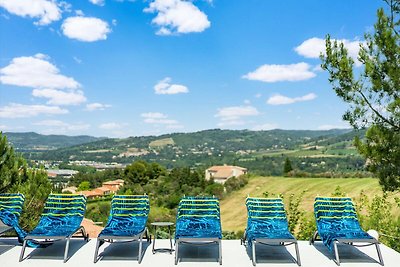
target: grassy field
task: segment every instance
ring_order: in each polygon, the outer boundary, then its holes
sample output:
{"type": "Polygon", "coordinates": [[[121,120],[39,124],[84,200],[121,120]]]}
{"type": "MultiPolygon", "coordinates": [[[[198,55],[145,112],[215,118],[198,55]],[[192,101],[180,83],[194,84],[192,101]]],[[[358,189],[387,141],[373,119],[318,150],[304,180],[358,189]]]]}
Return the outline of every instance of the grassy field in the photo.
{"type": "MultiPolygon", "coordinates": [[[[275,177],[255,177],[250,179],[249,183],[243,188],[238,191],[233,192],[221,201],[221,211],[222,227],[224,231],[233,231],[244,230],[247,220],[247,213],[245,205],[245,200],[248,195],[255,197],[262,197],[264,192],[269,192],[269,194],[277,194],[281,193],[288,197],[291,194],[300,195],[306,189],[301,205],[301,209],[309,212],[313,212],[313,203],[314,199],[317,195],[322,196],[330,196],[338,185],[343,193],[344,191],[349,197],[358,198],[362,190],[370,197],[376,194],[383,194],[377,179],[371,178],[337,178],[333,179],[327,178],[297,178],[275,177]]],[[[400,211],[396,210],[394,215],[399,215],[400,211]]],[[[400,193],[396,195],[400,197],[400,193]]]]}

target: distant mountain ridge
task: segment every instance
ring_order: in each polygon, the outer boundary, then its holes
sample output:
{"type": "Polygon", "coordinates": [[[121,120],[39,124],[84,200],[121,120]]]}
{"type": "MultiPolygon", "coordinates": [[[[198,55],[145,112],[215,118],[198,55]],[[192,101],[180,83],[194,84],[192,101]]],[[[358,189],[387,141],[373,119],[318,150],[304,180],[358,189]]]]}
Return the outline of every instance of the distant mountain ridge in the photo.
{"type": "Polygon", "coordinates": [[[157,136],[143,136],[123,138],[99,138],[88,136],[50,136],[33,133],[6,133],[10,142],[28,159],[33,160],[79,164],[83,161],[91,162],[128,164],[136,160],[144,160],[148,162],[157,162],[169,168],[178,167],[205,167],[213,165],[226,164],[238,165],[264,175],[282,175],[282,165],[286,157],[290,158],[297,170],[318,173],[329,171],[338,172],[351,172],[364,171],[365,161],[358,153],[353,144],[354,136],[364,137],[366,131],[356,131],[349,129],[317,130],[275,130],[263,131],[211,129],[189,133],[174,133],[157,136]]]}
{"type": "Polygon", "coordinates": [[[104,137],[96,137],[85,135],[74,136],[58,135],[44,135],[33,132],[22,132],[20,133],[6,132],[2,134],[7,135],[7,140],[13,145],[16,150],[21,152],[28,151],[34,151],[53,150],[61,148],[73,146],[105,139],[104,137]]]}

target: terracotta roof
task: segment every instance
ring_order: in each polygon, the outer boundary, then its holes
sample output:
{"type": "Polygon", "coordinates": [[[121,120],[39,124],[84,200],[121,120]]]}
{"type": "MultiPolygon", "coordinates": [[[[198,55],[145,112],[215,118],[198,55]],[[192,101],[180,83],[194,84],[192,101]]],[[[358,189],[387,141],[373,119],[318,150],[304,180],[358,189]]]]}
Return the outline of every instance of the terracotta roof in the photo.
{"type": "Polygon", "coordinates": [[[115,187],[108,185],[104,185],[101,187],[105,188],[109,188],[107,189],[112,192],[117,192],[118,191],[115,187]]]}
{"type": "Polygon", "coordinates": [[[209,171],[213,171],[228,170],[237,169],[242,170],[244,171],[248,169],[237,166],[224,165],[222,166],[213,166],[207,169],[209,171]]]}
{"type": "Polygon", "coordinates": [[[92,197],[101,196],[104,194],[101,192],[97,192],[93,190],[89,191],[89,190],[85,191],[80,191],[75,193],[80,194],[81,194],[87,197],[92,197]]]}
{"type": "Polygon", "coordinates": [[[215,173],[212,177],[217,178],[224,178],[226,179],[232,176],[233,174],[232,175],[232,170],[230,169],[223,169],[225,170],[220,170],[215,173]]]}
{"type": "Polygon", "coordinates": [[[104,192],[102,193],[106,192],[111,191],[109,187],[105,186],[101,186],[103,187],[99,187],[93,190],[94,191],[104,192]]]}
{"type": "Polygon", "coordinates": [[[124,184],[124,180],[118,179],[118,180],[103,182],[103,185],[119,185],[124,184]]]}

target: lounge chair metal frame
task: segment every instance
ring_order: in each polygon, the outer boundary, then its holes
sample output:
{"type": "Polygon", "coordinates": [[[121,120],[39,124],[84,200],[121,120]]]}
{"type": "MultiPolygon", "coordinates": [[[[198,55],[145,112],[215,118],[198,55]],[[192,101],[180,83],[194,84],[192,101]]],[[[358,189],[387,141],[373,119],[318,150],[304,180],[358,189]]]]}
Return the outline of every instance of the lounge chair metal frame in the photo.
{"type": "Polygon", "coordinates": [[[80,227],[76,229],[73,233],[67,236],[43,236],[27,235],[24,239],[24,240],[20,256],[19,261],[20,262],[24,260],[24,255],[28,240],[29,241],[33,241],[38,244],[44,245],[48,245],[53,243],[57,241],[66,240],[66,244],[65,246],[63,262],[65,263],[69,258],[68,257],[69,245],[71,238],[83,238],[87,243],[89,240],[89,236],[86,232],[84,227],[80,225],[80,227]],[[76,236],[75,234],[77,233],[80,232],[82,236],[76,236]],[[39,241],[37,240],[42,240],[43,238],[43,241],[39,241]]]}
{"type": "MultiPolygon", "coordinates": [[[[256,244],[259,244],[271,246],[284,246],[295,245],[296,257],[295,259],[298,266],[301,266],[300,253],[299,255],[298,243],[296,239],[275,239],[259,238],[255,238],[252,242],[252,262],[253,266],[256,266],[256,244]]],[[[243,242],[241,239],[241,243],[243,242]]]]}
{"type": "Polygon", "coordinates": [[[221,266],[222,264],[222,246],[221,239],[217,238],[198,238],[193,237],[189,238],[177,238],[175,242],[175,265],[179,264],[178,263],[178,259],[179,245],[182,244],[188,244],[202,246],[200,245],[218,244],[219,250],[219,254],[218,261],[221,266]]]}
{"type": "MultiPolygon", "coordinates": [[[[252,262],[253,266],[256,266],[256,244],[259,244],[271,246],[284,246],[295,245],[296,257],[295,259],[298,266],[301,266],[300,254],[299,251],[297,239],[293,238],[255,238],[250,242],[252,242],[251,246],[252,252],[252,262]]],[[[242,245],[247,246],[248,245],[246,240],[247,238],[247,227],[244,232],[243,236],[240,240],[242,245]]]]}
{"type": "MultiPolygon", "coordinates": [[[[105,242],[112,243],[125,243],[137,241],[139,242],[138,255],[138,263],[140,264],[143,258],[143,239],[146,239],[147,243],[151,243],[151,237],[149,233],[148,228],[144,225],[143,230],[138,233],[129,235],[130,234],[116,235],[106,234],[102,235],[102,231],[97,238],[97,240],[94,257],[94,264],[100,259],[99,254],[99,249],[105,242]]],[[[146,204],[148,208],[143,210],[146,211],[146,219],[143,223],[147,222],[148,215],[150,208],[149,200],[147,195],[126,195],[115,195],[111,203],[112,207],[111,207],[109,220],[107,224],[109,223],[116,214],[113,215],[113,205],[125,205],[122,203],[118,203],[118,200],[127,201],[133,201],[146,199],[145,203],[135,203],[141,205],[146,204]]],[[[130,211],[130,209],[135,210],[135,208],[123,208],[126,210],[130,211]]],[[[129,217],[133,218],[135,214],[128,214],[129,217]]]]}
{"type": "MultiPolygon", "coordinates": [[[[218,246],[218,261],[219,265],[222,265],[222,244],[221,240],[223,240],[219,237],[175,237],[175,260],[174,262],[176,266],[178,263],[179,244],[189,244],[199,246],[213,244],[217,244],[218,246]]],[[[219,203],[217,199],[213,196],[212,198],[204,197],[190,197],[184,196],[184,197],[180,202],[178,207],[177,222],[177,226],[178,228],[179,211],[179,207],[181,204],[186,205],[182,203],[187,201],[190,202],[195,201],[193,202],[205,200],[206,202],[210,200],[212,201],[216,201],[216,202],[218,209],[218,214],[220,213],[219,203]]],[[[220,219],[219,214],[218,217],[219,223],[220,225],[220,219]]]]}
{"type": "Polygon", "coordinates": [[[5,233],[12,230],[13,228],[13,227],[5,225],[0,219],[0,236],[5,233]]]}
{"type": "Polygon", "coordinates": [[[82,195],[72,194],[50,194],[47,199],[45,205],[44,210],[42,214],[39,222],[35,229],[24,237],[19,262],[23,261],[26,247],[28,244],[28,242],[39,245],[49,245],[54,243],[54,242],[67,240],[66,241],[64,252],[63,262],[65,263],[69,259],[68,254],[70,242],[71,238],[83,238],[84,241],[89,242],[89,236],[86,232],[85,228],[80,224],[83,219],[84,213],[86,209],[86,197],[82,195]],[[42,219],[46,218],[46,216],[61,216],[61,217],[74,216],[78,216],[80,219],[77,220],[74,225],[76,228],[69,232],[62,235],[52,235],[38,234],[33,232],[41,226],[42,219]],[[56,210],[75,210],[79,210],[79,212],[72,213],[72,215],[59,213],[52,213],[56,210]],[[75,207],[73,206],[55,207],[51,205],[73,205],[77,204],[79,205],[75,207]],[[70,202],[62,202],[67,199],[70,202]]]}
{"type": "Polygon", "coordinates": [[[94,263],[95,263],[100,259],[99,254],[99,249],[105,242],[112,243],[124,243],[137,241],[139,242],[138,257],[138,263],[140,264],[142,260],[143,256],[143,241],[144,237],[147,241],[147,242],[151,243],[151,237],[149,234],[147,227],[143,230],[143,231],[138,234],[134,236],[102,236],[97,238],[96,248],[95,250],[94,259],[94,263]]]}
{"type": "MultiPolygon", "coordinates": [[[[309,240],[309,244],[313,245],[315,241],[323,241],[318,231],[319,225],[317,220],[324,219],[329,219],[333,218],[338,219],[342,219],[350,217],[352,219],[356,222],[358,226],[360,231],[364,232],[359,224],[354,205],[350,197],[316,197],[314,204],[314,213],[316,218],[317,224],[317,229],[309,240]],[[318,214],[326,212],[335,213],[339,213],[339,215],[320,215],[318,214]],[[318,206],[323,207],[328,210],[320,210],[315,208],[318,206]],[[337,204],[319,204],[322,202],[329,202],[337,204]],[[344,213],[350,213],[346,215],[340,215],[344,213]]],[[[384,266],[383,258],[379,246],[380,242],[376,239],[370,235],[366,234],[366,238],[357,238],[335,237],[333,235],[332,241],[334,257],[333,259],[336,264],[340,267],[340,261],[338,248],[338,244],[342,244],[349,245],[356,247],[363,247],[368,246],[375,245],[377,252],[380,264],[384,266]]]]}
{"type": "MultiPolygon", "coordinates": [[[[349,245],[355,247],[363,247],[368,246],[375,245],[377,252],[379,260],[380,265],[384,266],[384,263],[380,248],[379,246],[380,242],[374,238],[372,239],[350,239],[338,238],[333,241],[334,253],[335,258],[333,259],[335,263],[339,266],[340,266],[340,261],[338,248],[338,244],[342,244],[349,245]],[[368,244],[359,245],[353,244],[356,243],[366,243],[368,244]]],[[[322,241],[318,236],[318,231],[315,231],[309,242],[310,245],[313,245],[315,241],[322,241]]]]}

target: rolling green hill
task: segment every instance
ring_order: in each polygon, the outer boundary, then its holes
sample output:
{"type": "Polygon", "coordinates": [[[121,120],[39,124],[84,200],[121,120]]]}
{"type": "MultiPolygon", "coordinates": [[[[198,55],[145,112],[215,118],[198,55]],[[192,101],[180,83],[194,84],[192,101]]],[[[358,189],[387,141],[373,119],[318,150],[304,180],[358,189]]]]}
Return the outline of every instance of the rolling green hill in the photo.
{"type": "Polygon", "coordinates": [[[13,146],[16,150],[21,152],[44,151],[53,150],[61,148],[69,147],[82,144],[104,139],[90,136],[83,135],[79,136],[53,135],[43,135],[32,132],[21,133],[17,133],[5,132],[4,135],[6,135],[8,140],[13,146]]]}
{"type": "Polygon", "coordinates": [[[33,133],[17,134],[7,133],[9,139],[19,151],[23,152],[26,158],[33,160],[62,161],[66,163],[70,161],[93,161],[105,163],[115,162],[128,164],[135,160],[144,160],[150,162],[157,162],[169,168],[178,167],[207,167],[211,165],[227,164],[240,165],[259,175],[282,175],[282,164],[286,157],[290,158],[296,170],[317,174],[330,172],[339,173],[348,173],[363,172],[365,163],[352,144],[355,135],[362,136],[366,133],[364,131],[357,132],[346,129],[340,129],[324,131],[300,130],[279,130],[261,131],[213,129],[190,133],[177,133],[154,136],[131,137],[119,139],[106,138],[104,139],[85,136],[70,137],[66,136],[46,136],[33,133]]]}
{"type": "MultiPolygon", "coordinates": [[[[303,198],[301,205],[301,209],[311,213],[313,210],[313,201],[316,196],[330,196],[334,191],[337,186],[340,186],[342,192],[346,192],[349,197],[358,198],[362,189],[368,196],[372,196],[376,194],[382,194],[382,190],[377,179],[371,178],[337,178],[333,179],[325,178],[296,178],[274,177],[255,177],[250,179],[249,183],[243,188],[238,191],[233,192],[221,201],[221,211],[222,227],[224,231],[235,231],[244,230],[247,222],[247,212],[245,204],[245,200],[248,195],[255,197],[262,197],[264,192],[269,192],[270,196],[281,193],[287,197],[291,194],[300,195],[303,190],[307,190],[303,198]]],[[[396,210],[394,215],[400,215],[400,210],[396,210]]],[[[396,197],[400,197],[400,192],[398,192],[396,197]]]]}

